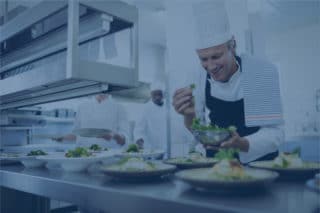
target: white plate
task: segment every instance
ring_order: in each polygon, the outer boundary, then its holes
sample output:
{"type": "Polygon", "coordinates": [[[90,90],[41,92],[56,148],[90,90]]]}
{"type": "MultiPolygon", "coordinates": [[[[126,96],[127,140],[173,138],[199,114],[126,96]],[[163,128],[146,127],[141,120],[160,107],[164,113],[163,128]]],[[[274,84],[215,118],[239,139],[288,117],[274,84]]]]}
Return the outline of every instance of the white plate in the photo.
{"type": "Polygon", "coordinates": [[[214,164],[218,162],[219,161],[213,158],[204,158],[203,160],[199,161],[193,160],[195,161],[190,162],[186,161],[190,158],[186,157],[180,157],[178,158],[173,158],[165,160],[164,163],[174,165],[178,167],[180,169],[186,169],[197,168],[210,167],[214,165],[214,164]]]}
{"type": "Polygon", "coordinates": [[[273,167],[273,161],[259,161],[250,163],[249,162],[249,166],[256,168],[265,169],[278,172],[282,177],[295,179],[299,179],[308,177],[312,176],[317,172],[320,170],[320,164],[318,163],[304,162],[304,167],[283,168],[277,168],[273,167]]]}
{"type": "Polygon", "coordinates": [[[91,137],[98,138],[112,133],[112,131],[107,129],[88,128],[80,128],[82,129],[77,129],[73,130],[73,133],[82,137],[91,137]]]}
{"type": "Polygon", "coordinates": [[[163,150],[142,150],[144,151],[136,152],[125,152],[125,151],[116,155],[116,156],[123,157],[135,157],[147,159],[162,159],[165,153],[163,150]]]}
{"type": "Polygon", "coordinates": [[[0,156],[0,160],[13,161],[18,161],[22,163],[26,168],[31,168],[40,167],[44,166],[45,162],[41,160],[36,159],[37,156],[27,156],[27,154],[25,153],[1,153],[0,156]]]}
{"type": "Polygon", "coordinates": [[[175,166],[161,163],[162,162],[153,162],[156,168],[152,170],[125,170],[120,166],[116,164],[114,165],[101,167],[101,171],[105,173],[107,175],[116,178],[120,179],[133,181],[138,180],[144,180],[148,179],[149,180],[154,178],[158,178],[164,175],[166,175],[174,172],[176,168],[175,166]]]}
{"type": "Polygon", "coordinates": [[[93,164],[98,163],[112,156],[110,156],[103,154],[93,154],[93,156],[88,157],[68,158],[63,155],[56,155],[40,156],[36,158],[39,159],[43,160],[49,164],[53,165],[60,166],[63,170],[71,172],[79,172],[87,170],[88,167],[93,164]]]}
{"type": "Polygon", "coordinates": [[[188,183],[192,186],[196,188],[202,189],[219,192],[223,192],[244,191],[251,189],[255,189],[255,188],[263,186],[266,184],[271,182],[278,177],[278,174],[275,172],[265,170],[245,168],[246,173],[252,177],[252,179],[242,180],[223,180],[208,176],[212,169],[213,168],[202,168],[198,169],[193,169],[180,171],[175,174],[177,178],[183,181],[188,183]]]}
{"type": "Polygon", "coordinates": [[[315,179],[311,179],[307,181],[306,184],[308,188],[315,191],[320,192],[320,184],[317,184],[315,179]]]}
{"type": "Polygon", "coordinates": [[[5,153],[1,152],[0,155],[0,164],[3,165],[15,164],[20,162],[19,159],[23,154],[21,153],[5,153]]]}
{"type": "Polygon", "coordinates": [[[31,168],[42,167],[45,165],[45,161],[41,160],[42,159],[37,159],[37,156],[26,156],[19,158],[20,162],[27,168],[31,168]]]}

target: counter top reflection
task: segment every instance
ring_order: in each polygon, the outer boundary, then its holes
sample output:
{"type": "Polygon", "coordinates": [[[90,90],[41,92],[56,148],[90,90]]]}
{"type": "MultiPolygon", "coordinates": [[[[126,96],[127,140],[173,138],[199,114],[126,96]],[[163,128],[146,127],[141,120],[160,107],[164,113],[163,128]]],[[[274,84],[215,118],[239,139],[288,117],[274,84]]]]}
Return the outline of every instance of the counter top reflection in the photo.
{"type": "Polygon", "coordinates": [[[172,177],[161,180],[144,183],[126,183],[113,180],[106,176],[98,172],[84,173],[67,173],[60,170],[34,169],[27,169],[18,165],[0,166],[1,187],[2,186],[57,200],[69,202],[77,205],[84,206],[89,209],[92,208],[104,210],[110,212],[165,212],[213,212],[269,212],[318,212],[320,207],[320,194],[309,190],[305,185],[305,181],[296,182],[290,181],[277,181],[271,184],[266,190],[251,194],[244,195],[228,194],[224,195],[198,191],[191,188],[188,185],[176,180],[172,177]]]}

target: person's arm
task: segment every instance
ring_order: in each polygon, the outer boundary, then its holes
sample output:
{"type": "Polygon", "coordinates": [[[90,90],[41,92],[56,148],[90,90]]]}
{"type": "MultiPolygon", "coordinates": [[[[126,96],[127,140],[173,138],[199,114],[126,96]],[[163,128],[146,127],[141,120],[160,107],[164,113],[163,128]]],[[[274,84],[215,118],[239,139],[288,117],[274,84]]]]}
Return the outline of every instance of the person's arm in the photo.
{"type": "Polygon", "coordinates": [[[126,144],[127,141],[126,141],[129,137],[129,124],[128,117],[126,111],[123,106],[122,106],[119,104],[117,104],[117,115],[118,119],[117,130],[113,135],[113,139],[117,142],[116,143],[122,146],[126,144]]]}
{"type": "Polygon", "coordinates": [[[255,133],[248,136],[244,137],[248,142],[249,143],[249,147],[248,152],[241,152],[239,153],[240,161],[243,163],[247,163],[251,161],[255,160],[267,154],[277,151],[280,145],[280,144],[284,142],[284,131],[282,126],[268,126],[264,127],[261,127],[259,131],[255,133]]]}
{"type": "Polygon", "coordinates": [[[76,141],[76,135],[73,134],[69,134],[61,137],[55,137],[51,139],[58,142],[69,141],[76,141]]]}
{"type": "Polygon", "coordinates": [[[146,137],[147,125],[147,123],[146,116],[141,115],[139,119],[137,121],[134,130],[134,139],[135,143],[140,147],[138,148],[143,148],[144,144],[144,141],[146,137]]]}

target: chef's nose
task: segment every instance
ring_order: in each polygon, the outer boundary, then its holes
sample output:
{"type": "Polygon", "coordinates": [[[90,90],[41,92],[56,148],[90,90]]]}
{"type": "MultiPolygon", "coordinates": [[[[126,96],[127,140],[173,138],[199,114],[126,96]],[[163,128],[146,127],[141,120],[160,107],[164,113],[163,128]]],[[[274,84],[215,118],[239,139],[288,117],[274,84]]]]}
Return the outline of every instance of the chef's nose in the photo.
{"type": "Polygon", "coordinates": [[[207,66],[207,70],[210,71],[215,71],[217,68],[217,64],[215,63],[211,60],[209,60],[207,66]]]}

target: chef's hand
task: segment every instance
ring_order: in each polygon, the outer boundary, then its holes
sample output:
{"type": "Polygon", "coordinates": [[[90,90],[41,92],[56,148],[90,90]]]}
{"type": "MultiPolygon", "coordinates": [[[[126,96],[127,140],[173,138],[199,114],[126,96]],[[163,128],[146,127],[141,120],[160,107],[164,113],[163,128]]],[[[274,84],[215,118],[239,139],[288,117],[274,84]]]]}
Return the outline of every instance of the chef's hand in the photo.
{"type": "Polygon", "coordinates": [[[58,142],[62,142],[64,138],[62,137],[52,137],[51,140],[58,142]]]}
{"type": "Polygon", "coordinates": [[[54,141],[60,142],[67,141],[76,141],[76,135],[70,134],[60,137],[52,137],[51,139],[54,141]]]}
{"type": "Polygon", "coordinates": [[[172,104],[176,112],[184,116],[184,118],[185,126],[189,129],[190,129],[192,122],[193,118],[195,118],[195,107],[194,98],[192,94],[192,89],[189,87],[184,87],[186,88],[182,88],[175,91],[173,98],[173,102],[172,104]]]}
{"type": "Polygon", "coordinates": [[[193,97],[192,93],[192,89],[188,87],[184,87],[186,88],[182,88],[175,91],[173,98],[173,105],[175,109],[175,111],[184,116],[193,116],[195,113],[193,97]]]}
{"type": "Polygon", "coordinates": [[[217,150],[220,148],[231,148],[238,149],[243,152],[248,152],[249,148],[249,142],[246,138],[242,137],[240,137],[238,133],[235,131],[234,131],[230,134],[232,134],[232,137],[229,139],[223,142],[222,142],[220,146],[209,146],[211,145],[204,146],[205,149],[216,150],[217,150]]]}
{"type": "Polygon", "coordinates": [[[108,141],[112,139],[113,137],[113,133],[108,133],[110,134],[106,134],[102,136],[101,136],[97,138],[101,138],[104,139],[108,141]]]}
{"type": "Polygon", "coordinates": [[[117,133],[112,133],[104,135],[101,137],[99,138],[102,138],[108,141],[112,139],[114,139],[115,140],[117,144],[122,145],[126,144],[125,143],[125,137],[117,133]]]}
{"type": "Polygon", "coordinates": [[[136,143],[137,144],[139,149],[143,149],[144,144],[144,140],[141,138],[137,140],[136,143]]]}

